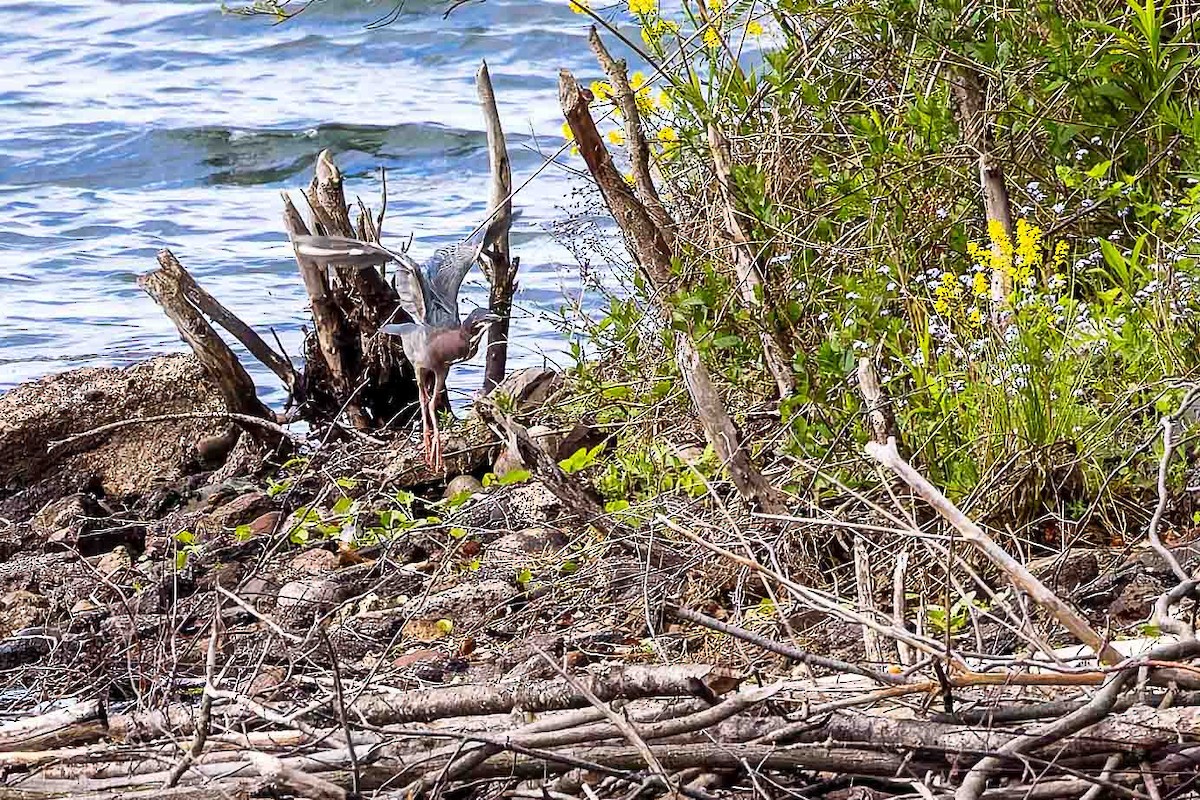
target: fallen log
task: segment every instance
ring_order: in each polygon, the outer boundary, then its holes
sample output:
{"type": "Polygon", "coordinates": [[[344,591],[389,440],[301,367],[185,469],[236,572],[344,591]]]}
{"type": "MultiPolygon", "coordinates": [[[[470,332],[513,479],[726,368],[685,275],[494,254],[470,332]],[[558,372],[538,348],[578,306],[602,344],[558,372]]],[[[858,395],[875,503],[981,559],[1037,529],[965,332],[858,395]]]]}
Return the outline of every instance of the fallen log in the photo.
{"type": "Polygon", "coordinates": [[[51,748],[94,741],[107,733],[107,723],[104,706],[99,700],[89,700],[55,711],[0,725],[0,752],[36,750],[42,748],[51,748]]]}

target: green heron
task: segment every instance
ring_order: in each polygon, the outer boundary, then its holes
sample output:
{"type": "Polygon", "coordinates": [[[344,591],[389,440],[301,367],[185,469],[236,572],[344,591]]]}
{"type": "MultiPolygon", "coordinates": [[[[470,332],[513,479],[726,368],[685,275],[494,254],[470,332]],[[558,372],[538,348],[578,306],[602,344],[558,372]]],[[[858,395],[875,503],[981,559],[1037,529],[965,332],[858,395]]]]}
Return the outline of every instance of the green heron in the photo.
{"type": "Polygon", "coordinates": [[[322,236],[294,236],[293,243],[297,253],[322,266],[342,265],[365,269],[396,261],[402,268],[396,272],[396,288],[402,306],[414,322],[382,325],[379,331],[400,337],[404,351],[416,374],[422,418],[424,452],[427,465],[439,469],[444,467],[435,407],[445,387],[449,367],[474,357],[487,327],[502,317],[485,308],[476,308],[462,321],[459,314],[458,296],[464,277],[478,260],[486,240],[486,228],[454,245],[440,249],[422,266],[405,253],[392,251],[380,245],[351,238],[322,236]]]}

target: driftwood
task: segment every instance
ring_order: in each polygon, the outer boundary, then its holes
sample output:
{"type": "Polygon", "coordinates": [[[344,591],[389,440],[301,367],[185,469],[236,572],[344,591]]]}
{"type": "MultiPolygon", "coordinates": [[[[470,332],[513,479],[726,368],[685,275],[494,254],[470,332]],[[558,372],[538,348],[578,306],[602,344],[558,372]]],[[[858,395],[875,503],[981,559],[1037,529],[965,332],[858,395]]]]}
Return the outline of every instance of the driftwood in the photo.
{"type": "Polygon", "coordinates": [[[491,243],[481,257],[490,281],[489,308],[503,318],[489,328],[485,365],[483,392],[487,392],[503,381],[506,371],[512,303],[519,260],[511,257],[509,235],[512,219],[512,182],[509,156],[488,68],[485,61],[477,72],[476,82],[486,129],[491,176],[487,241],[491,243]]]}
{"type": "Polygon", "coordinates": [[[0,726],[0,752],[31,750],[42,748],[51,748],[95,740],[106,733],[107,725],[103,704],[98,699],[78,703],[61,710],[31,717],[0,726]]]}
{"type": "MultiPolygon", "coordinates": [[[[569,71],[561,70],[559,81],[560,103],[569,126],[589,171],[599,187],[611,214],[623,232],[627,247],[652,285],[658,313],[665,324],[672,325],[672,311],[665,299],[671,292],[672,235],[669,226],[662,224],[666,211],[652,211],[657,194],[650,191],[653,185],[645,164],[634,163],[635,184],[643,187],[643,196],[640,200],[615,166],[591,115],[587,97],[569,71]]],[[[692,336],[687,331],[675,331],[676,360],[708,440],[726,467],[737,490],[746,501],[768,513],[783,513],[787,506],[779,493],[763,476],[753,463],[713,383],[692,336]]],[[[636,106],[620,96],[620,85],[629,89],[623,62],[608,59],[610,78],[622,107],[633,114],[626,119],[627,137],[635,145],[639,136],[644,141],[636,106]]]]}
{"type": "MultiPolygon", "coordinates": [[[[237,358],[203,317],[227,330],[282,381],[299,418],[320,424],[334,423],[344,413],[355,430],[363,431],[411,421],[417,417],[417,389],[414,375],[398,338],[377,333],[387,323],[412,321],[400,306],[399,296],[380,270],[338,266],[327,270],[297,253],[297,266],[310,304],[313,326],[304,343],[304,368],[302,373],[284,356],[272,349],[260,336],[196,283],[169,251],[160,255],[160,269],[141,278],[138,283],[161,304],[221,391],[230,411],[274,420],[274,414],[257,399],[254,384],[237,358]]],[[[486,259],[492,284],[491,306],[506,318],[490,332],[486,377],[488,388],[502,381],[506,367],[508,324],[517,266],[509,251],[508,231],[512,220],[511,169],[486,64],[479,74],[479,92],[487,129],[492,170],[486,259]]],[[[352,237],[378,242],[383,227],[386,193],[379,214],[373,217],[365,202],[356,197],[356,215],[346,201],[343,177],[327,149],[318,154],[312,180],[302,194],[304,210],[285,191],[282,216],[288,237],[311,234],[352,237]],[[311,213],[310,224],[302,211],[311,213]]]]}
{"type": "Polygon", "coordinates": [[[273,420],[274,414],[258,399],[254,383],[233,352],[217,334],[189,295],[188,286],[199,288],[170,250],[163,250],[158,255],[159,269],[140,277],[138,284],[158,302],[219,388],[230,411],[273,420]]]}
{"type": "Polygon", "coordinates": [[[1080,641],[1089,646],[1105,664],[1113,665],[1123,661],[1121,656],[1082,616],[1053,593],[1022,564],[1012,557],[898,454],[893,438],[885,444],[871,442],[866,445],[867,453],[895,473],[910,486],[970,543],[978,549],[1006,574],[1013,584],[1045,609],[1080,641]]]}

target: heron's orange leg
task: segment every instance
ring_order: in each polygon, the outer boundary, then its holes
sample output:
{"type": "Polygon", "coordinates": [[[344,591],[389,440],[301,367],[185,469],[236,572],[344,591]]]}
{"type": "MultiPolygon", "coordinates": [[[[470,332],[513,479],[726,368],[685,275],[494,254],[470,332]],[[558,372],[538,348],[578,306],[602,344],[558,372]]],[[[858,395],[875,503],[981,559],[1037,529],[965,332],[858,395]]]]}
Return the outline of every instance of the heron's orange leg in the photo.
{"type": "Polygon", "coordinates": [[[438,372],[434,372],[434,387],[431,402],[431,417],[433,420],[433,426],[435,461],[435,468],[444,471],[445,465],[442,455],[442,446],[439,428],[436,417],[436,405],[443,392],[444,386],[444,376],[438,372]]]}
{"type": "Polygon", "coordinates": [[[432,467],[430,412],[430,398],[425,381],[426,376],[423,370],[417,370],[417,381],[419,393],[419,401],[423,439],[423,454],[426,465],[432,467]]]}

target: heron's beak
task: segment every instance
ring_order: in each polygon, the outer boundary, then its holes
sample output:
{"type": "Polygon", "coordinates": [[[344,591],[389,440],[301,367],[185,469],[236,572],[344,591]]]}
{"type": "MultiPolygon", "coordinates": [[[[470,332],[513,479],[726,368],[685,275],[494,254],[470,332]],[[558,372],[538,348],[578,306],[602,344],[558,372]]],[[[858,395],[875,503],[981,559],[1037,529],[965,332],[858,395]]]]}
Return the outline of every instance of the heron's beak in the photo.
{"type": "Polygon", "coordinates": [[[493,323],[501,321],[506,318],[490,311],[484,316],[484,320],[489,323],[493,323]]]}

